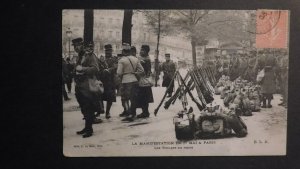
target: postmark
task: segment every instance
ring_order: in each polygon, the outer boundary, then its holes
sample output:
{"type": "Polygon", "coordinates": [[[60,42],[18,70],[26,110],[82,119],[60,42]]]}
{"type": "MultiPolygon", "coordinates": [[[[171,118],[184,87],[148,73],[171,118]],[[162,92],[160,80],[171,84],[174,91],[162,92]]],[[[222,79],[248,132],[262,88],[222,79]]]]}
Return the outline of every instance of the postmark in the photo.
{"type": "Polygon", "coordinates": [[[256,15],[256,47],[259,48],[287,48],[288,36],[288,18],[289,14],[287,10],[257,10],[256,15]]]}

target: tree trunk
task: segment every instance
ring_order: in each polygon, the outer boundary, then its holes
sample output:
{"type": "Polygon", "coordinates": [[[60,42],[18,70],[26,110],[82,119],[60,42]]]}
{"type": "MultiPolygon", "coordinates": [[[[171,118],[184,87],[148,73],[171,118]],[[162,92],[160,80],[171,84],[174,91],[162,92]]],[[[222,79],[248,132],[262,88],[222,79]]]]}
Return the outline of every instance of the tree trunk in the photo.
{"type": "Polygon", "coordinates": [[[157,87],[158,75],[159,75],[158,64],[159,60],[158,59],[159,55],[159,51],[160,35],[160,30],[161,22],[161,18],[160,16],[161,12],[159,9],[158,16],[158,30],[157,34],[158,32],[157,37],[157,45],[155,55],[156,53],[155,60],[155,87],[157,87]]]}
{"type": "Polygon", "coordinates": [[[131,34],[132,24],[132,20],[133,10],[124,10],[124,17],[123,21],[122,34],[122,43],[129,43],[127,44],[131,45],[131,34]]]}
{"type": "Polygon", "coordinates": [[[191,42],[192,48],[192,52],[193,66],[196,67],[197,66],[196,59],[196,42],[192,36],[191,42]]]}
{"type": "Polygon", "coordinates": [[[84,35],[83,40],[84,38],[85,43],[92,42],[93,42],[93,33],[94,19],[94,15],[93,10],[84,10],[84,35]]]}

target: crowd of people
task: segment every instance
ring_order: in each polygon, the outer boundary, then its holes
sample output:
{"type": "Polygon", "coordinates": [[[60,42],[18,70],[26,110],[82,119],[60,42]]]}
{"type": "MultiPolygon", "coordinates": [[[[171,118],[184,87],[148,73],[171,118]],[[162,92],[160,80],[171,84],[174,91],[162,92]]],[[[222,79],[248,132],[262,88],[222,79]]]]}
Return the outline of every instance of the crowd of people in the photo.
{"type": "MultiPolygon", "coordinates": [[[[64,101],[70,100],[67,91],[71,93],[73,78],[75,83],[75,95],[85,121],[85,127],[76,133],[84,138],[94,135],[92,125],[103,122],[100,117],[104,113],[107,120],[111,118],[111,111],[112,104],[116,102],[116,97],[120,94],[123,110],[118,116],[123,117],[122,121],[126,121],[131,122],[138,118],[148,118],[150,115],[149,108],[149,104],[154,102],[152,86],[139,86],[139,78],[151,78],[157,72],[152,72],[149,54],[150,48],[148,45],[142,45],[138,57],[136,48],[127,44],[123,44],[121,53],[116,56],[113,56],[112,44],[105,45],[105,55],[98,58],[94,53],[94,46],[93,42],[84,42],[82,38],[78,38],[71,40],[78,57],[75,64],[71,63],[70,58],[62,59],[62,76],[63,84],[62,89],[64,101]],[[92,92],[90,85],[92,79],[96,79],[102,82],[103,92],[92,92]],[[136,113],[136,108],[142,108],[142,113],[138,115],[136,113]],[[67,90],[65,88],[66,84],[67,90]]],[[[215,79],[220,79],[215,88],[216,94],[221,94],[224,104],[230,107],[228,103],[235,103],[235,105],[245,105],[241,107],[242,113],[246,114],[250,112],[244,111],[247,106],[252,111],[256,111],[262,108],[272,108],[271,102],[274,93],[281,93],[283,98],[279,105],[283,106],[287,106],[288,56],[287,50],[279,50],[263,49],[265,50],[252,51],[247,54],[232,54],[228,58],[217,55],[213,61],[205,59],[204,66],[212,68],[215,79]],[[257,75],[263,70],[263,78],[257,82],[257,75]],[[247,90],[247,99],[242,90],[247,90]],[[259,96],[259,107],[258,105],[257,96],[259,96]],[[239,88],[238,93],[234,91],[239,88]],[[242,83],[244,88],[240,87],[242,83]],[[253,94],[256,91],[260,93],[253,94]],[[239,97],[243,92],[243,96],[239,97]],[[252,94],[251,98],[249,93],[252,94]]],[[[165,61],[159,67],[159,74],[163,71],[163,77],[162,86],[166,88],[167,97],[171,97],[174,89],[174,82],[172,79],[176,71],[176,65],[170,58],[170,54],[165,54],[165,61]]]]}
{"type": "MultiPolygon", "coordinates": [[[[70,93],[73,79],[75,83],[75,95],[85,121],[85,125],[83,129],[77,132],[78,135],[82,135],[83,138],[89,137],[93,135],[93,130],[92,125],[100,123],[103,121],[98,117],[102,114],[105,114],[106,120],[111,118],[110,110],[113,104],[116,100],[117,94],[121,95],[121,99],[123,110],[119,115],[121,117],[125,117],[121,120],[131,122],[138,118],[147,118],[150,116],[149,109],[149,103],[153,103],[154,100],[151,86],[139,86],[139,79],[152,77],[151,62],[149,55],[150,47],[147,45],[142,45],[141,47],[139,56],[137,56],[136,48],[125,43],[122,46],[122,53],[118,54],[118,56],[113,56],[112,44],[108,44],[104,46],[105,50],[105,55],[99,58],[93,53],[94,49],[93,42],[84,42],[82,38],[77,38],[72,40],[72,44],[76,53],[78,54],[78,58],[74,66],[70,62],[70,58],[64,59],[62,64],[63,68],[62,74],[63,80],[63,97],[65,101],[70,100],[65,88],[65,83],[70,93]],[[95,92],[91,90],[91,81],[96,80],[100,81],[103,88],[103,92],[95,92]],[[142,108],[142,114],[136,115],[136,108],[142,108]],[[104,102],[106,102],[105,107],[104,102]]],[[[176,70],[176,66],[170,59],[170,54],[165,55],[166,61],[159,66],[159,71],[164,73],[162,86],[166,87],[174,85],[171,80],[176,70]]],[[[168,89],[168,97],[171,97],[173,91],[173,87],[168,89]]]]}
{"type": "Polygon", "coordinates": [[[218,90],[219,87],[224,87],[229,90],[231,82],[240,81],[246,81],[248,87],[251,88],[251,86],[259,86],[260,93],[262,105],[262,108],[271,108],[272,106],[271,102],[273,98],[273,94],[278,93],[282,95],[282,102],[278,105],[286,107],[287,106],[288,74],[288,54],[287,50],[279,49],[262,49],[258,51],[254,50],[244,54],[240,54],[236,53],[229,55],[229,58],[218,55],[216,56],[214,61],[208,60],[204,65],[211,67],[214,71],[216,79],[219,79],[219,83],[215,85],[218,93],[225,95],[218,90]],[[258,81],[257,76],[263,73],[263,78],[258,81]]]}

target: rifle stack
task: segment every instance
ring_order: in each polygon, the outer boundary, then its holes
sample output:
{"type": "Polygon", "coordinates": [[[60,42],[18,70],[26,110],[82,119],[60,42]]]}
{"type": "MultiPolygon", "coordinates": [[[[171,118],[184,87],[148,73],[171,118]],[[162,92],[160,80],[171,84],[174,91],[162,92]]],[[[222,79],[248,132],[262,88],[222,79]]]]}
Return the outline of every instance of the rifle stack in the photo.
{"type": "MultiPolygon", "coordinates": [[[[187,103],[186,94],[188,94],[196,104],[200,111],[201,111],[205,108],[207,104],[212,102],[214,100],[213,96],[214,92],[214,87],[217,82],[210,67],[196,67],[194,68],[189,68],[188,72],[184,78],[183,79],[178,71],[177,71],[174,76],[173,78],[175,82],[177,78],[178,87],[175,91],[174,95],[167,100],[164,105],[164,109],[168,109],[172,103],[174,105],[177,99],[181,100],[184,109],[186,109],[187,103]],[[193,90],[196,89],[199,101],[192,95],[191,91],[193,90]]],[[[156,110],[158,111],[159,107],[156,110]]]]}

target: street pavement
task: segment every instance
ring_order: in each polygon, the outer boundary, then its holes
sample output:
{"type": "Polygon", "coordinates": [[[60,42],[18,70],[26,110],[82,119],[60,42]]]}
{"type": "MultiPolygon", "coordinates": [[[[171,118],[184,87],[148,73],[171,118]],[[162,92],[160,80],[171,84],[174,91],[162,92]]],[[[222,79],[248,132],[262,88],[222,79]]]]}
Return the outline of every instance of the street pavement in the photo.
{"type": "MultiPolygon", "coordinates": [[[[93,125],[94,133],[92,137],[87,138],[83,138],[75,133],[84,127],[84,121],[73,91],[68,93],[71,100],[63,102],[63,151],[65,156],[160,156],[232,156],[239,155],[243,156],[260,155],[285,155],[286,149],[287,109],[278,105],[281,99],[281,95],[275,94],[272,103],[273,107],[268,109],[263,109],[259,112],[253,112],[253,116],[241,116],[248,128],[248,135],[243,138],[231,137],[219,139],[184,141],[178,141],[175,136],[173,117],[183,108],[179,100],[167,110],[161,107],[156,117],[153,113],[164,95],[165,88],[159,87],[152,87],[155,102],[150,104],[149,109],[151,114],[149,118],[145,119],[139,119],[133,122],[122,122],[119,115],[123,110],[121,103],[120,96],[117,97],[117,102],[112,104],[111,113],[112,118],[106,120],[103,113],[100,117],[103,121],[102,123],[93,125]],[[147,145],[153,142],[168,142],[161,145],[147,145]]],[[[200,112],[187,94],[189,106],[192,106],[196,115],[200,112]]],[[[223,101],[216,94],[215,101],[223,106],[223,101]]],[[[137,114],[141,113],[141,109],[137,109],[137,114]]],[[[192,92],[196,97],[196,91],[192,92]]],[[[184,70],[181,74],[185,74],[184,70]]]]}

